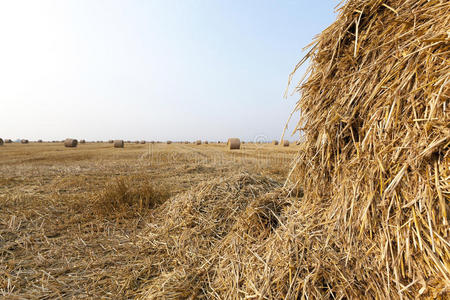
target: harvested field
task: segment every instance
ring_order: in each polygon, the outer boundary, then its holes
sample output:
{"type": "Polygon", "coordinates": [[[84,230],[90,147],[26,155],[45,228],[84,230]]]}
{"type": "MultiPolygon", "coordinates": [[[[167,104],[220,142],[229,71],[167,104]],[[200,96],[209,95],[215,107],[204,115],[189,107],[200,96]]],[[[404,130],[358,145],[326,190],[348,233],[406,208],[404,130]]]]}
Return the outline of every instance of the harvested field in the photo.
{"type": "MultiPolygon", "coordinates": [[[[153,294],[162,296],[160,281],[174,273],[173,281],[188,267],[198,268],[214,240],[227,234],[248,205],[261,194],[282,186],[295,151],[266,146],[247,145],[232,153],[227,151],[226,145],[210,144],[200,149],[193,144],[129,144],[123,149],[115,149],[108,143],[89,143],[75,149],[65,148],[62,143],[9,144],[2,147],[0,158],[0,279],[0,295],[7,299],[68,298],[131,298],[153,294]],[[188,226],[193,233],[198,230],[195,240],[186,241],[186,247],[202,249],[201,256],[189,258],[189,253],[179,253],[175,240],[166,240],[165,234],[178,235],[184,231],[183,226],[188,226]],[[170,243],[171,252],[165,253],[155,236],[161,236],[161,240],[170,243]],[[170,262],[172,255],[181,255],[183,266],[170,262]],[[230,206],[214,206],[215,201],[230,202],[230,206]],[[189,225],[196,219],[205,223],[193,228],[189,225]],[[161,227],[162,221],[182,227],[161,227]],[[192,212],[183,212],[186,204],[191,202],[192,212]],[[216,228],[210,228],[209,225],[221,219],[216,228]],[[171,214],[170,219],[164,220],[166,214],[171,214]]],[[[183,282],[179,282],[179,287],[185,286],[183,282]]]]}

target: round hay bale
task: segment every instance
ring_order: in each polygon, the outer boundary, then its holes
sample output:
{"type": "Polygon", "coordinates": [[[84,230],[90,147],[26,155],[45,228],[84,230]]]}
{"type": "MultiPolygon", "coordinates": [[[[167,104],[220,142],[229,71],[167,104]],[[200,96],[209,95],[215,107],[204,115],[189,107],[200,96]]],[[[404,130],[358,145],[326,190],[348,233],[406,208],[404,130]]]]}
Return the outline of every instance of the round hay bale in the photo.
{"type": "Polygon", "coordinates": [[[241,143],[239,138],[229,138],[227,144],[229,150],[233,150],[240,149],[240,147],[241,143]]]}
{"type": "Polygon", "coordinates": [[[272,145],[277,145],[280,143],[276,140],[273,140],[272,143],[272,145]]]}
{"type": "Polygon", "coordinates": [[[108,143],[114,143],[114,140],[108,140],[108,143]]]}
{"type": "Polygon", "coordinates": [[[3,146],[4,142],[4,141],[1,137],[0,139],[0,146],[3,146]]]}
{"type": "Polygon", "coordinates": [[[115,148],[124,148],[124,141],[122,140],[115,140],[113,141],[114,147],[115,148]]]}
{"type": "Polygon", "coordinates": [[[85,144],[86,142],[84,139],[80,140],[79,144],[80,143],[81,144],[85,144]]]}
{"type": "Polygon", "coordinates": [[[168,142],[167,140],[167,144],[171,144],[173,142],[169,140],[168,142]]]}
{"type": "Polygon", "coordinates": [[[197,145],[201,145],[202,144],[201,140],[198,140],[194,143],[197,145]]]}
{"type": "Polygon", "coordinates": [[[133,143],[138,144],[139,144],[139,141],[136,141],[133,143]]]}
{"type": "Polygon", "coordinates": [[[152,141],[149,143],[154,144],[155,144],[155,141],[152,141]]]}
{"type": "Polygon", "coordinates": [[[289,147],[290,143],[288,140],[283,140],[282,143],[283,147],[289,147]]]}
{"type": "Polygon", "coordinates": [[[67,138],[64,142],[64,146],[67,147],[72,147],[70,148],[77,147],[78,143],[79,142],[75,139],[67,138]]]}
{"type": "Polygon", "coordinates": [[[21,144],[28,144],[29,143],[28,139],[22,139],[21,142],[21,144]]]}
{"type": "Polygon", "coordinates": [[[204,144],[208,144],[209,142],[208,141],[204,141],[204,144]]]}
{"type": "Polygon", "coordinates": [[[44,140],[41,139],[37,140],[37,143],[43,143],[43,141],[44,140]]]}
{"type": "Polygon", "coordinates": [[[146,141],[144,140],[142,140],[141,139],[140,144],[146,144],[146,141]]]}
{"type": "Polygon", "coordinates": [[[12,140],[10,139],[5,139],[4,143],[6,144],[7,143],[12,143],[12,140]]]}

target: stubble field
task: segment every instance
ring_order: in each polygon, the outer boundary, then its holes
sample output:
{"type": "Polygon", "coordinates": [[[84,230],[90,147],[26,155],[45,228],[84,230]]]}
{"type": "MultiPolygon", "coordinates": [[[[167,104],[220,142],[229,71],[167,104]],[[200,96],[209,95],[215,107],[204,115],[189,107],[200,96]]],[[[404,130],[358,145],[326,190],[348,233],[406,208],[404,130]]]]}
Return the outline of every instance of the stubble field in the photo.
{"type": "MultiPolygon", "coordinates": [[[[214,234],[207,242],[196,246],[197,250],[209,247],[226,235],[236,219],[230,216],[243,210],[254,199],[282,187],[296,150],[296,146],[285,147],[262,144],[245,144],[238,150],[229,151],[225,144],[196,145],[192,144],[126,144],[124,149],[117,149],[107,143],[86,143],[74,148],[65,148],[62,143],[44,143],[18,144],[14,143],[0,147],[0,297],[7,299],[90,298],[112,298],[157,297],[157,291],[152,286],[161,278],[183,265],[171,251],[161,255],[161,249],[169,246],[159,238],[151,238],[165,226],[166,233],[177,227],[177,220],[192,202],[201,199],[206,214],[199,212],[202,217],[208,218],[221,209],[209,227],[207,219],[202,226],[214,234]],[[163,204],[170,201],[174,204],[163,208],[163,204]],[[228,200],[232,204],[226,212],[228,200]]],[[[202,253],[192,253],[192,258],[201,259],[202,253]]],[[[191,224],[185,228],[198,228],[191,224]]],[[[207,238],[206,230],[201,236],[207,238]]],[[[177,233],[177,244],[181,235],[177,233]]]]}

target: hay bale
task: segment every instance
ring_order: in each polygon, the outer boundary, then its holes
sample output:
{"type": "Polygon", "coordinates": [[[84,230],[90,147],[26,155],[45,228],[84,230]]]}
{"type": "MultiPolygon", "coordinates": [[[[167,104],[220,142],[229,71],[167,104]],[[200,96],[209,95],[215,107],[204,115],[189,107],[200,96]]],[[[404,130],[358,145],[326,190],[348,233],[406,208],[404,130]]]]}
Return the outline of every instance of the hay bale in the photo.
{"type": "Polygon", "coordinates": [[[108,143],[114,143],[114,140],[108,140],[108,143]]]}
{"type": "Polygon", "coordinates": [[[204,141],[204,144],[208,144],[209,142],[208,141],[204,141]]]}
{"type": "Polygon", "coordinates": [[[272,143],[272,145],[277,145],[280,143],[276,140],[273,140],[272,143]]]}
{"type": "Polygon", "coordinates": [[[84,139],[80,140],[79,144],[80,143],[81,144],[85,144],[86,142],[84,139]]]}
{"type": "Polygon", "coordinates": [[[113,141],[114,147],[115,148],[124,148],[124,141],[122,140],[115,140],[113,141]]]}
{"type": "Polygon", "coordinates": [[[5,139],[4,142],[5,144],[10,143],[12,143],[12,140],[10,139],[5,139]]]}
{"type": "Polygon", "coordinates": [[[141,139],[140,144],[146,144],[146,141],[144,140],[142,140],[141,139]]]}
{"type": "Polygon", "coordinates": [[[28,144],[29,142],[29,140],[27,139],[23,139],[19,142],[21,142],[21,144],[28,144]]]}
{"type": "Polygon", "coordinates": [[[290,143],[288,140],[283,140],[282,143],[283,147],[289,147],[290,143]]]}
{"type": "Polygon", "coordinates": [[[43,143],[43,140],[41,139],[39,139],[38,138],[37,143],[43,143]]]}
{"type": "Polygon", "coordinates": [[[0,139],[0,146],[3,146],[4,142],[4,141],[1,137],[0,139]]]}
{"type": "Polygon", "coordinates": [[[201,145],[202,144],[201,140],[196,140],[195,144],[197,145],[201,145]]]}
{"type": "Polygon", "coordinates": [[[229,150],[231,150],[240,149],[240,145],[241,143],[239,138],[229,138],[227,144],[229,150]]]}
{"type": "Polygon", "coordinates": [[[170,144],[173,142],[171,141],[170,140],[165,143],[170,144]]]}
{"type": "Polygon", "coordinates": [[[77,147],[78,143],[79,142],[75,139],[67,138],[64,142],[64,146],[67,147],[77,147]]]}
{"type": "MultiPolygon", "coordinates": [[[[290,177],[291,182],[300,182],[304,190],[304,196],[291,219],[285,222],[286,232],[280,234],[282,240],[295,236],[295,244],[284,242],[270,251],[277,254],[266,261],[273,274],[267,278],[289,278],[289,273],[298,275],[299,280],[290,287],[290,291],[300,291],[309,298],[373,298],[384,299],[445,298],[450,286],[449,206],[450,116],[448,108],[450,93],[449,76],[450,72],[449,55],[450,2],[446,1],[370,0],[353,0],[342,3],[337,20],[318,37],[303,62],[310,61],[309,76],[299,86],[300,99],[295,109],[301,115],[296,130],[303,135],[295,167],[290,177]],[[292,260],[299,252],[307,255],[292,260]],[[302,224],[301,230],[294,229],[294,224],[302,224]]],[[[295,297],[293,293],[281,292],[283,288],[267,282],[266,294],[281,295],[285,298],[295,297]]],[[[265,286],[262,282],[253,282],[253,286],[265,286]]]]}

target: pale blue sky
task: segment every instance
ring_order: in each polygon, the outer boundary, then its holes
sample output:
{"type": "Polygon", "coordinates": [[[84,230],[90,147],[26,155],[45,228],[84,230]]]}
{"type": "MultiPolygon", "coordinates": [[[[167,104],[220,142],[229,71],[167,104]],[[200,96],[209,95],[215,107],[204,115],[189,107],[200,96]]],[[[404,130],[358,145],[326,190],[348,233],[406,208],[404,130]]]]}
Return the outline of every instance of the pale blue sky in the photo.
{"type": "Polygon", "coordinates": [[[0,138],[57,139],[72,137],[91,140],[116,138],[158,140],[192,140],[196,139],[221,140],[234,136],[250,141],[259,134],[271,139],[279,139],[286,121],[297,99],[297,95],[283,99],[289,73],[304,54],[301,50],[319,33],[335,20],[334,8],[339,3],[334,0],[220,0],[162,0],[136,1],[88,0],[84,1],[0,0],[0,138]]]}

